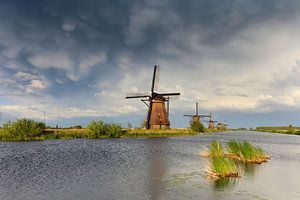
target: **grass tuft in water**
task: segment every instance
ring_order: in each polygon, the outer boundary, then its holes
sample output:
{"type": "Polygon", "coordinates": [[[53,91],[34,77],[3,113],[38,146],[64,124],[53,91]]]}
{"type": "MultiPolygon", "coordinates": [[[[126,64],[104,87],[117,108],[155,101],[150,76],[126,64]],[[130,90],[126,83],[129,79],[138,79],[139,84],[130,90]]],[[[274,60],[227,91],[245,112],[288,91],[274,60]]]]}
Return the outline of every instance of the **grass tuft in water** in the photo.
{"type": "Polygon", "coordinates": [[[239,172],[234,162],[231,160],[227,158],[222,157],[218,157],[212,156],[210,159],[210,166],[208,172],[211,177],[218,178],[235,177],[239,177],[239,172]]]}
{"type": "Polygon", "coordinates": [[[213,141],[212,143],[211,141],[210,148],[210,156],[213,157],[219,157],[224,156],[224,149],[221,143],[217,141],[213,141]]]}
{"type": "Polygon", "coordinates": [[[257,163],[259,164],[263,162],[266,162],[269,158],[264,152],[261,148],[257,148],[255,147],[250,143],[246,141],[239,143],[235,141],[231,141],[229,142],[228,143],[228,157],[241,160],[241,161],[249,163],[257,163]]]}

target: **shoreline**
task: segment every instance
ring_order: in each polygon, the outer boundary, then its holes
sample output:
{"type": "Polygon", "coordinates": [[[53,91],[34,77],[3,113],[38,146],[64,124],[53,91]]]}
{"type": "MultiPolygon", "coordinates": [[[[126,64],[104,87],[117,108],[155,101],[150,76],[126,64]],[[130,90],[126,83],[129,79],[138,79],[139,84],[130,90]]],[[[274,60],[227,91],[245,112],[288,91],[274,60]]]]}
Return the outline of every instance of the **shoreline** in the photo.
{"type": "MultiPolygon", "coordinates": [[[[98,137],[92,137],[89,134],[88,129],[84,128],[79,129],[69,128],[61,128],[59,129],[45,129],[40,136],[32,137],[11,137],[4,134],[3,130],[0,129],[0,141],[38,141],[58,139],[64,140],[75,139],[107,139],[112,138],[105,135],[98,137]]],[[[203,133],[197,133],[188,128],[184,128],[164,129],[160,130],[144,129],[129,129],[125,128],[127,129],[122,129],[122,133],[118,138],[144,138],[167,137],[178,137],[191,136],[195,136],[199,134],[208,134],[218,132],[226,132],[226,130],[212,130],[208,129],[203,133]]]]}

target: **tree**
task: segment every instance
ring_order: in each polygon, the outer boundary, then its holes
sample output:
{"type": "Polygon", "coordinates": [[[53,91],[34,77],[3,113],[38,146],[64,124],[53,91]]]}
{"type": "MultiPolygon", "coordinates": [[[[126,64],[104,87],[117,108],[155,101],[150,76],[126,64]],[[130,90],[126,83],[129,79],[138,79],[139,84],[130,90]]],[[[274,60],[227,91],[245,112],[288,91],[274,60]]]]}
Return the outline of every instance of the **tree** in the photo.
{"type": "Polygon", "coordinates": [[[287,133],[289,134],[293,134],[295,130],[293,126],[290,124],[288,127],[287,133]]]}
{"type": "Polygon", "coordinates": [[[25,118],[21,119],[16,120],[18,121],[13,122],[9,121],[4,123],[3,126],[3,128],[6,134],[10,137],[17,138],[23,140],[36,137],[41,136],[46,127],[44,123],[42,122],[38,122],[31,119],[25,118]]]}
{"type": "Polygon", "coordinates": [[[201,133],[199,132],[203,133],[205,130],[205,128],[202,123],[198,120],[192,120],[190,124],[191,128],[194,132],[201,133]]]}
{"type": "Polygon", "coordinates": [[[132,129],[132,124],[130,123],[128,123],[128,129],[132,129]]]}
{"type": "Polygon", "coordinates": [[[107,137],[111,138],[120,137],[122,133],[122,128],[119,124],[111,123],[113,124],[108,124],[101,120],[97,121],[93,121],[89,123],[87,127],[89,134],[90,137],[93,138],[98,138],[107,137]]]}
{"type": "Polygon", "coordinates": [[[113,138],[120,137],[122,133],[122,128],[119,124],[111,123],[113,124],[108,124],[107,126],[107,130],[105,131],[107,131],[106,135],[110,138],[113,138]]]}
{"type": "Polygon", "coordinates": [[[106,134],[106,125],[104,121],[100,120],[98,121],[92,121],[88,124],[87,128],[89,133],[92,138],[100,138],[106,134]]]}

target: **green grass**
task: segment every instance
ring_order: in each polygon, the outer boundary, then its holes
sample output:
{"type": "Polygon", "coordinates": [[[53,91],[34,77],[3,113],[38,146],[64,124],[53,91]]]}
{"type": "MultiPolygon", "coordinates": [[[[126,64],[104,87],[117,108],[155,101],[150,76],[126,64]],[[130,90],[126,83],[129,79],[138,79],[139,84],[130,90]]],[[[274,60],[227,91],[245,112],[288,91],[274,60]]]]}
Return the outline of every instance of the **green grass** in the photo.
{"type": "Polygon", "coordinates": [[[240,153],[240,148],[241,148],[239,143],[235,141],[231,141],[227,143],[228,147],[228,150],[229,154],[235,155],[239,155],[240,153]]]}
{"type": "Polygon", "coordinates": [[[46,129],[40,136],[32,137],[20,137],[7,135],[1,128],[0,130],[0,141],[22,141],[20,140],[27,141],[40,140],[59,139],[101,139],[110,138],[110,136],[108,135],[102,135],[95,137],[95,135],[90,133],[87,129],[46,129]]]}
{"type": "Polygon", "coordinates": [[[92,121],[88,124],[87,129],[83,129],[79,128],[75,129],[71,128],[67,129],[45,129],[45,124],[41,122],[37,122],[30,119],[25,118],[23,119],[19,119],[14,122],[9,121],[4,123],[3,126],[0,130],[0,141],[21,141],[36,140],[59,139],[84,139],[86,138],[91,139],[114,138],[120,137],[124,132],[119,124],[112,123],[108,124],[103,121],[92,121]]]}
{"type": "Polygon", "coordinates": [[[124,129],[124,134],[120,137],[124,138],[128,138],[143,137],[164,137],[181,136],[193,136],[197,134],[192,131],[193,130],[187,129],[165,129],[161,130],[153,129],[124,129]]]}
{"type": "Polygon", "coordinates": [[[287,134],[300,135],[300,127],[296,127],[289,125],[291,126],[266,126],[256,127],[255,131],[264,132],[276,133],[287,134]]]}
{"type": "Polygon", "coordinates": [[[213,141],[212,143],[211,141],[210,148],[210,153],[209,153],[211,157],[220,157],[224,155],[224,151],[223,147],[221,143],[217,141],[213,141]]]}
{"type": "Polygon", "coordinates": [[[267,161],[269,158],[260,147],[258,148],[255,147],[250,143],[246,141],[240,143],[235,141],[231,141],[227,143],[228,145],[228,156],[232,158],[238,159],[244,162],[251,163],[261,163],[267,161]]]}
{"type": "Polygon", "coordinates": [[[225,150],[222,145],[219,141],[214,141],[210,143],[210,148],[208,152],[204,152],[202,155],[206,157],[209,157],[210,161],[209,169],[207,171],[210,176],[216,178],[235,177],[239,177],[239,172],[233,160],[241,161],[246,164],[249,163],[253,163],[260,164],[267,161],[271,157],[268,157],[260,147],[255,147],[250,143],[246,141],[240,142],[235,141],[231,141],[227,143],[227,147],[225,150]]]}
{"type": "Polygon", "coordinates": [[[208,171],[210,175],[211,176],[217,178],[235,177],[239,177],[239,172],[234,162],[231,160],[227,158],[221,157],[216,157],[214,156],[210,158],[210,168],[208,171]]]}
{"type": "Polygon", "coordinates": [[[109,126],[109,128],[106,135],[100,133],[96,133],[84,128],[80,129],[48,129],[44,130],[42,134],[38,136],[29,138],[21,136],[20,137],[8,135],[3,129],[0,129],[0,141],[4,141],[37,140],[60,139],[100,139],[111,138],[112,134],[114,137],[113,133],[118,132],[118,137],[126,138],[147,137],[162,137],[185,136],[193,136],[197,134],[189,129],[175,129],[157,130],[135,129],[122,129],[120,130],[118,126],[109,126]]]}
{"type": "Polygon", "coordinates": [[[210,167],[208,171],[210,176],[214,177],[215,178],[237,177],[239,176],[239,174],[236,166],[234,162],[231,160],[227,158],[225,158],[225,151],[222,145],[219,141],[212,141],[210,145],[209,151],[210,163],[210,167]]]}

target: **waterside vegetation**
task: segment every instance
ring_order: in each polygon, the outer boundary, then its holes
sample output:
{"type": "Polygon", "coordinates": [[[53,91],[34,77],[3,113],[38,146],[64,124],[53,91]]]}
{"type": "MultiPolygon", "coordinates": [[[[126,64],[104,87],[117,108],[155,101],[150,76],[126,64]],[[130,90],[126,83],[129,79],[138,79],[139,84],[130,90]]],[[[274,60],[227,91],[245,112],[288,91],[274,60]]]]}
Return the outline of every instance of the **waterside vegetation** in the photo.
{"type": "Polygon", "coordinates": [[[124,134],[120,137],[124,138],[143,137],[163,137],[182,136],[193,136],[197,134],[197,133],[187,128],[177,128],[175,129],[161,129],[163,130],[155,129],[124,129],[124,134]]]}
{"type": "Polygon", "coordinates": [[[259,147],[254,147],[253,145],[246,141],[240,142],[240,143],[236,141],[231,141],[229,142],[228,143],[228,153],[224,155],[226,156],[235,159],[239,160],[245,163],[253,163],[260,164],[263,162],[267,162],[268,158],[269,159],[271,158],[265,154],[263,150],[259,147]]]}
{"type": "Polygon", "coordinates": [[[86,129],[79,128],[65,129],[52,128],[46,129],[44,122],[37,122],[31,119],[23,118],[18,120],[14,122],[9,121],[4,123],[2,128],[0,130],[0,140],[5,141],[18,141],[35,140],[58,139],[93,139],[112,138],[119,137],[123,134],[123,130],[119,124],[113,123],[109,124],[102,121],[93,121],[89,123],[86,129]]]}
{"type": "Polygon", "coordinates": [[[217,141],[213,141],[210,145],[210,149],[201,154],[204,156],[209,157],[210,161],[209,166],[207,171],[210,177],[216,178],[235,177],[239,177],[240,173],[235,163],[236,162],[241,162],[245,164],[248,163],[257,164],[261,164],[262,162],[266,162],[271,158],[265,154],[263,150],[259,147],[255,147],[247,141],[239,142],[235,141],[231,141],[227,143],[227,149],[223,148],[222,144],[217,141]]]}
{"type": "Polygon", "coordinates": [[[214,156],[210,158],[210,163],[209,167],[207,171],[210,177],[217,178],[217,179],[221,178],[234,177],[239,177],[240,175],[239,171],[237,167],[234,162],[230,159],[222,157],[214,156]]]}
{"type": "Polygon", "coordinates": [[[267,132],[276,133],[287,134],[300,135],[300,127],[295,127],[291,125],[287,126],[265,126],[257,127],[254,129],[249,129],[252,130],[262,132],[267,132]]]}
{"type": "Polygon", "coordinates": [[[125,138],[148,137],[162,137],[185,136],[194,136],[200,133],[206,133],[223,132],[224,130],[205,128],[201,122],[194,122],[190,124],[192,126],[189,128],[181,128],[163,129],[159,130],[155,129],[135,128],[132,128],[131,123],[128,128],[122,128],[120,124],[112,123],[107,123],[101,120],[97,121],[92,121],[88,124],[86,128],[83,128],[79,125],[73,127],[67,128],[54,128],[48,127],[42,122],[35,121],[31,119],[23,118],[24,119],[19,119],[13,122],[9,121],[4,123],[2,128],[0,128],[0,141],[25,141],[36,140],[59,139],[94,139],[117,138],[125,138]]]}

